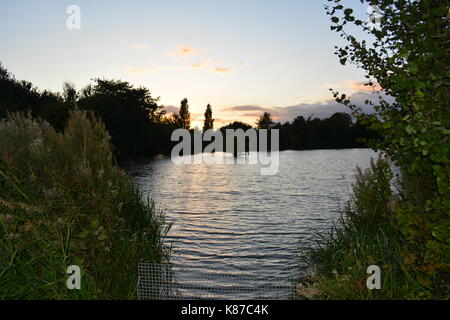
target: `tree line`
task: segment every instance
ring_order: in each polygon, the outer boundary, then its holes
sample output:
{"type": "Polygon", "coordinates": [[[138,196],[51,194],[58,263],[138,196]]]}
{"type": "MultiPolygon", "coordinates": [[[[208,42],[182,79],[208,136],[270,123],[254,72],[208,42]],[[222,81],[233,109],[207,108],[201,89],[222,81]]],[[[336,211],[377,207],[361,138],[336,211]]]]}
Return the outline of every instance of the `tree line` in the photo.
{"type": "MultiPolygon", "coordinates": [[[[76,109],[91,111],[103,120],[108,131],[115,149],[115,155],[120,159],[143,157],[161,154],[169,154],[175,143],[171,141],[171,133],[177,128],[191,130],[191,119],[188,100],[184,98],[181,102],[179,112],[167,115],[163,106],[159,104],[159,98],[153,96],[148,88],[134,86],[128,82],[120,80],[94,79],[92,83],[77,91],[72,83],[64,82],[62,92],[41,91],[29,81],[18,80],[0,64],[0,119],[4,119],[10,112],[30,112],[32,116],[46,120],[58,131],[62,131],[69,117],[69,111],[76,109]]],[[[284,150],[288,149],[301,150],[308,149],[365,147],[365,139],[375,138],[374,133],[358,122],[354,122],[349,114],[337,113],[326,119],[297,117],[294,121],[282,124],[274,122],[270,113],[265,113],[257,119],[254,128],[274,128],[280,130],[280,149],[284,150]]],[[[203,132],[214,127],[212,107],[208,103],[204,115],[203,132]]],[[[242,128],[246,130],[254,126],[243,122],[236,121],[220,128],[219,130],[242,128]]]]}

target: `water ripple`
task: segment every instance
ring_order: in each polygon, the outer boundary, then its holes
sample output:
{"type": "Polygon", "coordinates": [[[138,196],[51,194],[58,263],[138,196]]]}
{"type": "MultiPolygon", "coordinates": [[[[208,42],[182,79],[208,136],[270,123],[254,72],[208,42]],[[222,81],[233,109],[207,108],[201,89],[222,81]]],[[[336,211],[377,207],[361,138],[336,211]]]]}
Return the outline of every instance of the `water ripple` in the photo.
{"type": "MultiPolygon", "coordinates": [[[[169,158],[155,160],[145,164],[126,169],[133,177],[144,194],[155,200],[157,206],[165,210],[167,218],[174,223],[167,240],[172,243],[175,251],[173,258],[174,263],[193,270],[199,267],[221,274],[229,274],[233,268],[244,268],[248,266],[261,266],[254,276],[266,274],[260,281],[270,286],[270,276],[289,269],[300,269],[298,258],[299,248],[314,245],[313,238],[314,232],[327,230],[339,215],[339,210],[348,198],[354,178],[355,166],[368,167],[370,158],[376,156],[373,151],[366,149],[350,149],[345,150],[289,151],[281,152],[279,172],[276,176],[260,176],[258,165],[174,165],[169,158]]],[[[217,286],[240,286],[239,280],[222,283],[217,282],[217,286]]],[[[198,280],[194,272],[188,277],[193,281],[198,280]]],[[[185,292],[188,296],[193,293],[186,288],[185,292]]]]}

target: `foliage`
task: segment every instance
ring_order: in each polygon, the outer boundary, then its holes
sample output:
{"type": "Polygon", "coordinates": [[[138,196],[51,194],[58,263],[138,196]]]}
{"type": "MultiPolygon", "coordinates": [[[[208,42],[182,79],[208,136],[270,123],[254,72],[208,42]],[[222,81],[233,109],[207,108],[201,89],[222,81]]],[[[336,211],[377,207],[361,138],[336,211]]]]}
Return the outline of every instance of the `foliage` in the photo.
{"type": "Polygon", "coordinates": [[[343,113],[335,113],[329,118],[322,119],[310,117],[306,119],[302,116],[296,117],[293,122],[277,123],[272,128],[280,130],[280,150],[286,150],[331,149],[366,147],[369,141],[380,138],[374,132],[358,121],[354,122],[349,114],[343,113]]]}
{"type": "Polygon", "coordinates": [[[54,127],[60,130],[64,127],[64,123],[61,128],[61,123],[67,121],[68,115],[68,111],[64,104],[64,100],[60,95],[47,91],[40,92],[33,84],[27,81],[22,81],[16,80],[0,63],[0,120],[6,117],[8,112],[22,112],[31,111],[32,115],[45,117],[54,127]]]}
{"type": "Polygon", "coordinates": [[[231,123],[221,127],[219,130],[221,130],[224,134],[226,130],[227,129],[232,129],[234,130],[241,129],[245,131],[252,128],[252,126],[246,123],[238,121],[235,121],[231,123]]]}
{"type": "Polygon", "coordinates": [[[212,109],[210,104],[208,104],[206,110],[204,114],[205,119],[204,121],[203,132],[204,132],[210,129],[213,129],[214,125],[214,120],[212,117],[212,109]]]}
{"type": "Polygon", "coordinates": [[[109,137],[103,124],[93,114],[82,111],[71,111],[65,132],[58,132],[44,120],[36,120],[22,114],[12,114],[0,122],[0,298],[15,299],[76,299],[81,298],[126,299],[134,297],[135,291],[137,263],[141,259],[156,262],[163,261],[168,255],[161,242],[165,229],[162,215],[156,212],[153,204],[143,202],[139,193],[129,177],[114,165],[109,137]],[[71,263],[82,267],[82,290],[68,290],[65,285],[67,268],[71,263]]]}
{"type": "Polygon", "coordinates": [[[432,290],[432,285],[427,285],[417,281],[421,275],[419,271],[405,272],[407,266],[408,242],[395,226],[396,214],[396,205],[399,200],[398,195],[392,192],[391,183],[392,174],[389,164],[385,159],[379,158],[376,162],[372,160],[370,168],[364,171],[358,168],[352,196],[345,208],[341,217],[333,227],[330,233],[321,236],[318,242],[318,247],[309,251],[309,256],[317,269],[310,278],[304,280],[305,284],[315,289],[315,296],[307,298],[344,299],[402,299],[413,296],[427,290],[432,290]],[[366,270],[369,265],[379,265],[382,271],[381,278],[381,290],[368,290],[366,284],[367,275],[366,270]]]}
{"type": "MultiPolygon", "coordinates": [[[[374,131],[369,129],[359,121],[354,122],[350,114],[344,113],[334,113],[331,117],[323,119],[315,118],[311,116],[306,119],[302,116],[296,117],[292,122],[278,123],[274,123],[270,125],[271,128],[279,130],[279,146],[280,150],[300,150],[323,149],[360,148],[365,148],[371,140],[379,139],[379,135],[374,131]]],[[[227,128],[232,130],[242,129],[245,131],[253,127],[248,124],[236,121],[220,128],[224,135],[227,128]]],[[[264,118],[264,114],[258,118],[264,118]]]]}
{"type": "MultiPolygon", "coordinates": [[[[7,112],[25,111],[29,110],[34,117],[39,117],[47,121],[60,132],[65,128],[70,111],[76,108],[92,111],[96,116],[101,118],[111,136],[115,155],[118,159],[123,160],[162,154],[169,154],[175,144],[170,140],[172,131],[177,128],[190,127],[190,115],[187,99],[183,99],[180,110],[180,114],[165,115],[164,109],[158,105],[158,99],[152,97],[148,89],[140,87],[136,88],[127,82],[115,80],[96,79],[90,84],[78,91],[72,83],[64,82],[62,94],[45,91],[41,92],[30,83],[16,80],[5,69],[0,66],[0,113],[0,118],[5,118],[7,112]]],[[[280,129],[280,150],[297,150],[312,149],[366,147],[367,140],[378,137],[358,121],[354,123],[348,114],[338,113],[327,119],[309,118],[305,120],[302,116],[297,117],[292,123],[287,122],[283,124],[273,122],[271,115],[267,113],[260,117],[260,126],[280,129]]],[[[213,128],[214,121],[211,107],[208,103],[205,113],[205,121],[203,131],[208,128],[213,128]]],[[[246,130],[252,126],[239,122],[235,122],[223,127],[233,129],[241,128],[246,130]]]]}
{"type": "Polygon", "coordinates": [[[268,129],[272,127],[275,124],[273,120],[272,119],[272,115],[268,112],[264,112],[257,120],[256,124],[258,129],[268,129]]]}
{"type": "Polygon", "coordinates": [[[336,100],[350,106],[358,119],[378,132],[383,137],[374,147],[384,151],[401,168],[402,176],[400,200],[395,210],[395,228],[400,230],[409,244],[401,256],[404,261],[403,271],[417,275],[417,281],[424,287],[418,292],[413,290],[404,297],[419,298],[442,297],[443,293],[448,291],[449,249],[450,178],[449,159],[450,110],[448,106],[449,79],[450,75],[447,62],[449,51],[448,28],[448,5],[445,1],[431,0],[408,1],[402,0],[369,1],[361,0],[361,4],[378,6],[381,14],[380,27],[372,27],[356,17],[352,8],[344,8],[340,0],[328,0],[334,4],[326,7],[333,23],[331,29],[337,31],[349,44],[336,50],[342,64],[352,63],[366,71],[367,85],[375,87],[378,83],[386,94],[395,98],[395,103],[389,103],[383,100],[373,108],[378,112],[374,115],[365,115],[356,106],[352,105],[346,95],[333,92],[336,100]],[[348,24],[358,27],[371,36],[374,41],[358,40],[347,32],[348,24]]]}
{"type": "Polygon", "coordinates": [[[121,155],[127,158],[161,153],[165,153],[165,148],[159,148],[159,140],[164,139],[165,144],[171,138],[166,135],[170,129],[164,131],[164,126],[160,124],[164,111],[157,103],[158,99],[153,98],[147,88],[142,87],[136,88],[127,82],[116,80],[112,80],[96,79],[94,85],[90,85],[82,91],[83,93],[77,103],[80,108],[92,111],[105,122],[106,127],[112,138],[112,142],[117,148],[121,155]]]}
{"type": "Polygon", "coordinates": [[[23,112],[30,111],[33,117],[39,117],[44,119],[60,132],[64,129],[68,119],[70,111],[78,108],[92,111],[95,115],[103,120],[112,138],[115,155],[122,159],[153,155],[170,152],[172,146],[170,135],[175,125],[164,121],[164,109],[157,104],[159,98],[153,98],[147,88],[140,87],[136,88],[127,82],[116,80],[95,79],[93,84],[88,85],[77,92],[73,84],[67,82],[63,84],[63,90],[62,94],[45,91],[41,92],[29,82],[16,80],[7,70],[0,65],[0,119],[5,118],[8,112],[23,112]]]}
{"type": "Polygon", "coordinates": [[[181,104],[179,112],[179,127],[184,129],[189,130],[190,128],[190,117],[189,106],[187,98],[184,98],[181,102],[181,104]]]}

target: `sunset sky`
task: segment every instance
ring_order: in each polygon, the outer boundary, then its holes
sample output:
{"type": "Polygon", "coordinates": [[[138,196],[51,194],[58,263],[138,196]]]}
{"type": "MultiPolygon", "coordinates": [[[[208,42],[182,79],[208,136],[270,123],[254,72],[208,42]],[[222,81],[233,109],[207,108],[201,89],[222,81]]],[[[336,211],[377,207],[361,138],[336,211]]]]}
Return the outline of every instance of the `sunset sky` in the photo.
{"type": "MultiPolygon", "coordinates": [[[[290,120],[298,114],[314,114],[324,116],[344,109],[331,101],[330,86],[350,94],[360,92],[354,97],[364,99],[363,73],[352,66],[341,66],[334,53],[334,46],[342,43],[337,34],[329,29],[330,22],[323,7],[327,1],[321,0],[266,1],[258,0],[198,0],[96,1],[17,0],[0,2],[0,62],[19,79],[29,80],[41,89],[60,91],[64,81],[73,82],[79,90],[96,77],[120,79],[149,88],[153,96],[161,96],[160,103],[173,110],[184,97],[188,98],[194,126],[200,126],[206,105],[211,103],[217,126],[236,120],[254,124],[257,115],[264,111],[271,111],[278,121],[290,120]],[[70,30],[65,26],[69,15],[65,12],[69,5],[78,5],[81,11],[81,30],[70,30]]],[[[352,6],[358,5],[358,1],[351,1],[352,6]]],[[[360,8],[364,15],[367,8],[360,8]]]]}

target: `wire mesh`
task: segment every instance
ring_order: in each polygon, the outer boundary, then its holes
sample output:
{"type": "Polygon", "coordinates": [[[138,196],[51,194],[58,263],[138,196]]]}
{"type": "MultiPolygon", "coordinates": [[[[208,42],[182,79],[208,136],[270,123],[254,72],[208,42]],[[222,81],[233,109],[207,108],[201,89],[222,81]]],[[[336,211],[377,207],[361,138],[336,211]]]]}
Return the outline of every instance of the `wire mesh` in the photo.
{"type": "Polygon", "coordinates": [[[159,264],[140,262],[138,269],[138,278],[137,291],[139,300],[200,300],[204,299],[249,300],[255,299],[260,300],[285,300],[298,298],[296,287],[299,277],[297,271],[283,270],[267,270],[263,268],[249,267],[233,267],[197,266],[193,265],[185,266],[173,264],[159,264]]]}

